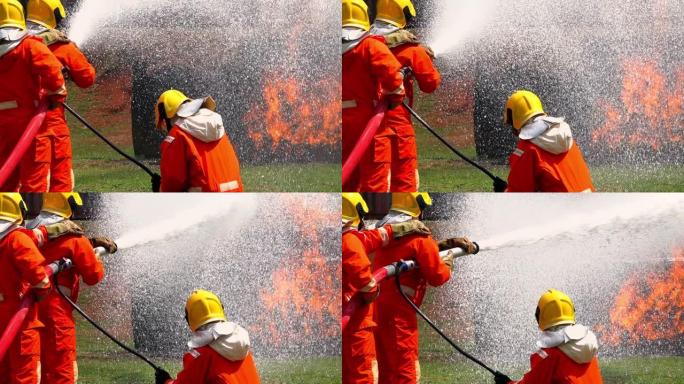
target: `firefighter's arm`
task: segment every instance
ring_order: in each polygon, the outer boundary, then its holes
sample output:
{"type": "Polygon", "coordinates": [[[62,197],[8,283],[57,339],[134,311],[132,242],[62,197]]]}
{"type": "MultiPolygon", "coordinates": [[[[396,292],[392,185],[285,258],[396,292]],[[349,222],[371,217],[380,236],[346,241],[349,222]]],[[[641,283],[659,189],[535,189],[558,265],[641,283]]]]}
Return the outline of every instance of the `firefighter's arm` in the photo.
{"type": "Polygon", "coordinates": [[[373,39],[369,39],[368,49],[369,65],[371,69],[371,73],[373,77],[379,80],[384,95],[404,95],[403,80],[403,76],[401,73],[401,64],[387,46],[383,43],[373,39]]]}
{"type": "Polygon", "coordinates": [[[417,46],[411,49],[412,57],[412,71],[421,91],[428,93],[432,93],[439,87],[441,80],[441,75],[435,67],[431,58],[422,46],[417,46]]]}
{"type": "Polygon", "coordinates": [[[49,278],[43,266],[45,260],[43,256],[36,247],[32,239],[24,233],[20,232],[13,237],[11,248],[13,252],[12,256],[15,266],[20,273],[22,280],[28,282],[31,289],[42,291],[48,290],[50,286],[49,278]]]}
{"type": "Polygon", "coordinates": [[[413,242],[415,245],[416,260],[419,266],[418,270],[421,275],[427,282],[431,286],[435,287],[440,286],[447,282],[451,276],[451,269],[440,259],[438,244],[430,237],[422,237],[413,242]]]}
{"type": "Polygon", "coordinates": [[[176,137],[169,134],[164,140],[162,147],[160,164],[161,182],[161,192],[183,192],[187,191],[189,183],[188,177],[187,158],[186,160],[187,152],[186,144],[182,137],[176,137]]]}
{"type": "Polygon", "coordinates": [[[362,244],[364,248],[367,253],[371,253],[389,244],[392,237],[392,229],[390,225],[387,225],[380,228],[369,230],[365,230],[354,233],[362,244]]]}
{"type": "Polygon", "coordinates": [[[532,355],[530,359],[531,365],[531,370],[527,373],[524,376],[517,384],[551,384],[553,379],[553,375],[556,364],[556,360],[554,355],[548,354],[544,349],[540,349],[539,351],[532,355]]]}
{"type": "Polygon", "coordinates": [[[75,237],[73,242],[72,257],[73,264],[77,271],[82,277],[84,282],[88,285],[94,285],[100,282],[104,277],[104,268],[102,262],[96,255],[93,250],[92,245],[88,239],[84,237],[75,237]]]}
{"type": "Polygon", "coordinates": [[[343,269],[349,278],[349,282],[355,292],[360,292],[367,301],[372,301],[378,290],[377,284],[373,278],[371,268],[371,264],[360,240],[352,234],[348,234],[343,237],[343,269]]]}
{"type": "Polygon", "coordinates": [[[91,64],[86,57],[78,48],[75,44],[71,42],[65,43],[58,43],[54,50],[55,55],[60,58],[63,64],[68,71],[70,77],[79,88],[87,88],[95,84],[96,74],[95,68],[91,64]]]}
{"type": "Polygon", "coordinates": [[[36,76],[40,78],[40,82],[41,88],[45,89],[49,98],[56,102],[63,102],[67,94],[64,78],[61,71],[62,65],[52,52],[44,44],[34,40],[30,40],[31,48],[31,53],[32,73],[36,76]]]}
{"type": "Polygon", "coordinates": [[[519,145],[510,157],[510,170],[508,178],[508,187],[506,192],[536,192],[537,188],[536,183],[536,160],[533,152],[528,150],[522,149],[519,145]]]}
{"type": "Polygon", "coordinates": [[[192,384],[209,382],[208,374],[209,370],[209,360],[208,356],[195,349],[192,349],[184,355],[183,362],[183,370],[177,374],[177,378],[173,381],[167,383],[171,384],[192,384]]]}

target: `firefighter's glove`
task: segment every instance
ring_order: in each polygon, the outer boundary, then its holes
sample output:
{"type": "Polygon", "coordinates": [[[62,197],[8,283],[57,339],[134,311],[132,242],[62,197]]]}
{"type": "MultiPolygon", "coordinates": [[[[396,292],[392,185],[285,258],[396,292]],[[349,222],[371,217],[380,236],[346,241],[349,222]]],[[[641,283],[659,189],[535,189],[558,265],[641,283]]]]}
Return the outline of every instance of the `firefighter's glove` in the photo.
{"type": "Polygon", "coordinates": [[[155,192],[160,192],[161,182],[161,176],[158,174],[153,174],[151,178],[152,191],[155,192]]]}
{"type": "Polygon", "coordinates": [[[494,378],[495,384],[508,384],[513,382],[514,381],[507,376],[499,372],[496,372],[494,376],[494,378]]]}
{"type": "Polygon", "coordinates": [[[451,270],[453,270],[455,255],[452,251],[449,251],[443,258],[442,256],[442,260],[447,267],[451,270]]]}
{"type": "Polygon", "coordinates": [[[438,246],[440,251],[450,250],[458,247],[465,251],[468,254],[474,254],[477,250],[477,246],[466,237],[460,237],[458,238],[452,238],[439,242],[438,246]]]}
{"type": "Polygon", "coordinates": [[[396,31],[385,36],[384,37],[386,44],[389,48],[394,48],[406,44],[419,44],[420,42],[416,36],[408,30],[404,29],[400,29],[396,31]]]}
{"type": "Polygon", "coordinates": [[[406,222],[394,224],[389,224],[392,230],[393,238],[398,239],[410,235],[430,235],[431,233],[430,229],[426,226],[421,221],[417,220],[411,220],[406,222]]]}
{"type": "Polygon", "coordinates": [[[508,186],[507,182],[502,179],[498,177],[496,177],[493,182],[493,184],[494,192],[501,193],[501,192],[505,192],[508,186]]]}
{"type": "Polygon", "coordinates": [[[58,223],[46,225],[45,228],[48,235],[48,239],[52,240],[60,237],[66,235],[83,235],[84,233],[83,229],[78,225],[70,220],[65,220],[58,223]]]}
{"type": "Polygon", "coordinates": [[[166,382],[172,380],[171,376],[168,372],[160,368],[155,370],[155,384],[166,384],[166,382]]]}
{"type": "Polygon", "coordinates": [[[93,237],[88,239],[94,248],[101,247],[105,248],[109,254],[114,254],[118,250],[118,246],[114,241],[109,238],[105,237],[93,237]]]}

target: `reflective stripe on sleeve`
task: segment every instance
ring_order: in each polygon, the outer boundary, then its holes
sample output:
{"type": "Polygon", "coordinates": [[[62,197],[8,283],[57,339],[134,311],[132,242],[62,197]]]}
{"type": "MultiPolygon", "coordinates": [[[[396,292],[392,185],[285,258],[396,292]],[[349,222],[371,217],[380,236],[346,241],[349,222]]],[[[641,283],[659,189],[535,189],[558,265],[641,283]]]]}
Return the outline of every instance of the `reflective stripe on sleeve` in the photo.
{"type": "Polygon", "coordinates": [[[48,286],[49,284],[49,277],[46,275],[40,282],[32,287],[33,288],[44,288],[48,286]]]}
{"type": "Polygon", "coordinates": [[[390,240],[389,235],[387,231],[384,227],[380,227],[379,229],[378,227],[378,232],[382,240],[382,245],[384,246],[388,245],[390,240]]]}
{"type": "Polygon", "coordinates": [[[356,100],[344,100],[346,101],[342,101],[342,109],[348,109],[355,108],[357,107],[357,103],[356,100]]]}
{"type": "Polygon", "coordinates": [[[367,285],[360,289],[361,292],[369,292],[373,290],[376,287],[377,283],[375,279],[373,278],[371,278],[371,280],[367,285]]]}
{"type": "Polygon", "coordinates": [[[220,184],[220,191],[222,192],[226,192],[234,190],[239,189],[239,182],[236,180],[234,180],[229,182],[220,184]]]}
{"type": "Polygon", "coordinates": [[[15,109],[18,108],[18,105],[17,101],[8,101],[4,102],[0,102],[0,111],[5,110],[15,109]]]}
{"type": "Polygon", "coordinates": [[[524,154],[524,150],[520,149],[521,148],[516,148],[513,153],[513,155],[519,156],[520,157],[524,154]]]}

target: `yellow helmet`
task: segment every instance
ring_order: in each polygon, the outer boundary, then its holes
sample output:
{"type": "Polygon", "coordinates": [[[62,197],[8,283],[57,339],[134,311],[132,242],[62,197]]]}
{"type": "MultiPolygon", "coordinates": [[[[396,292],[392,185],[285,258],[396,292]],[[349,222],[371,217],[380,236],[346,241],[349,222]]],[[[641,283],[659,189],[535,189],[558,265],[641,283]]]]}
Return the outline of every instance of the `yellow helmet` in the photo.
{"type": "Polygon", "coordinates": [[[520,90],[513,93],[506,102],[504,113],[504,123],[507,124],[512,125],[514,129],[519,130],[532,118],[541,115],[545,114],[541,101],[537,95],[532,92],[524,90],[520,90]]]}
{"type": "Polygon", "coordinates": [[[540,329],[543,331],[555,326],[565,324],[575,324],[575,314],[574,305],[569,296],[562,292],[554,289],[550,289],[540,297],[535,314],[540,329]]]}
{"type": "Polygon", "coordinates": [[[352,227],[358,227],[360,224],[363,218],[369,211],[368,207],[360,193],[342,193],[342,220],[343,224],[351,223],[352,227]]]}
{"type": "Polygon", "coordinates": [[[18,193],[0,193],[0,220],[20,224],[23,222],[23,218],[28,209],[20,194],[18,193]]]}
{"type": "Polygon", "coordinates": [[[0,28],[7,27],[15,27],[24,30],[26,29],[26,24],[24,16],[24,12],[23,7],[20,1],[16,0],[0,0],[0,28]]]}
{"type": "Polygon", "coordinates": [[[202,326],[209,323],[217,321],[226,321],[226,319],[222,303],[218,297],[212,292],[204,290],[195,290],[189,297],[187,300],[185,310],[185,317],[192,331],[194,332],[202,326]]]}
{"type": "Polygon", "coordinates": [[[51,29],[57,28],[61,21],[67,16],[66,11],[60,0],[28,0],[27,5],[27,20],[51,29]]]}
{"type": "Polygon", "coordinates": [[[71,218],[74,212],[73,211],[76,206],[82,206],[83,202],[81,196],[77,193],[72,192],[70,193],[43,193],[43,203],[41,211],[52,213],[67,219],[71,218]]]}
{"type": "Polygon", "coordinates": [[[367,4],[362,0],[342,0],[342,27],[357,27],[367,31],[370,29],[370,23],[367,4]]]}
{"type": "Polygon", "coordinates": [[[378,0],[376,4],[377,10],[376,20],[381,20],[400,28],[404,28],[411,19],[416,17],[416,10],[411,0],[378,0]]]}
{"type": "Polygon", "coordinates": [[[408,214],[414,217],[418,217],[425,208],[432,205],[432,200],[428,193],[422,192],[424,193],[392,193],[392,199],[391,210],[392,210],[408,214]]]}
{"type": "Polygon", "coordinates": [[[180,91],[172,89],[166,91],[159,96],[155,110],[155,115],[156,127],[160,130],[167,119],[171,119],[177,116],[188,117],[195,113],[201,108],[207,108],[213,111],[216,111],[216,103],[212,97],[205,97],[207,98],[192,100],[180,91]],[[183,113],[181,106],[186,103],[188,103],[188,113],[183,113]]]}

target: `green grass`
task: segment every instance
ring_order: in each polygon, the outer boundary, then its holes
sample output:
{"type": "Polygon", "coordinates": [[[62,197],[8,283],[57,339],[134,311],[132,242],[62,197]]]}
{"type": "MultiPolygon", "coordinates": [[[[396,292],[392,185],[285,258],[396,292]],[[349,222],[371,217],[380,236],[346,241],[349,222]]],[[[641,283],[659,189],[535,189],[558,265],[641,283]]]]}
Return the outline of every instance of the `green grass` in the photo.
{"type": "MultiPolygon", "coordinates": [[[[147,174],[115,152],[74,118],[67,113],[68,124],[71,129],[74,156],[73,163],[77,190],[85,192],[149,192],[151,188],[150,179],[147,174]]],[[[246,192],[338,192],[341,188],[341,165],[328,163],[303,163],[301,164],[273,164],[256,166],[247,164],[241,164],[241,172],[246,192]]],[[[126,153],[133,155],[130,113],[128,103],[120,101],[126,97],[119,97],[119,103],[110,107],[104,107],[103,97],[113,86],[109,84],[97,84],[94,89],[83,91],[74,86],[69,88],[70,94],[68,103],[97,129],[126,153]]],[[[158,172],[158,161],[142,161],[153,170],[158,172]]],[[[116,96],[120,93],[112,91],[116,96]]]]}
{"type": "MultiPolygon", "coordinates": [[[[86,384],[148,384],[154,382],[154,371],[145,363],[133,357],[122,350],[81,319],[76,313],[77,323],[78,349],[79,383],[86,384]]],[[[256,360],[260,376],[263,384],[303,384],[308,383],[333,384],[341,382],[341,359],[336,357],[286,360],[276,360],[262,359],[257,357],[256,360]]],[[[181,359],[160,361],[152,359],[156,363],[166,369],[174,377],[181,368],[181,359]]],[[[124,340],[128,345],[132,345],[131,340],[124,340]]]]}

